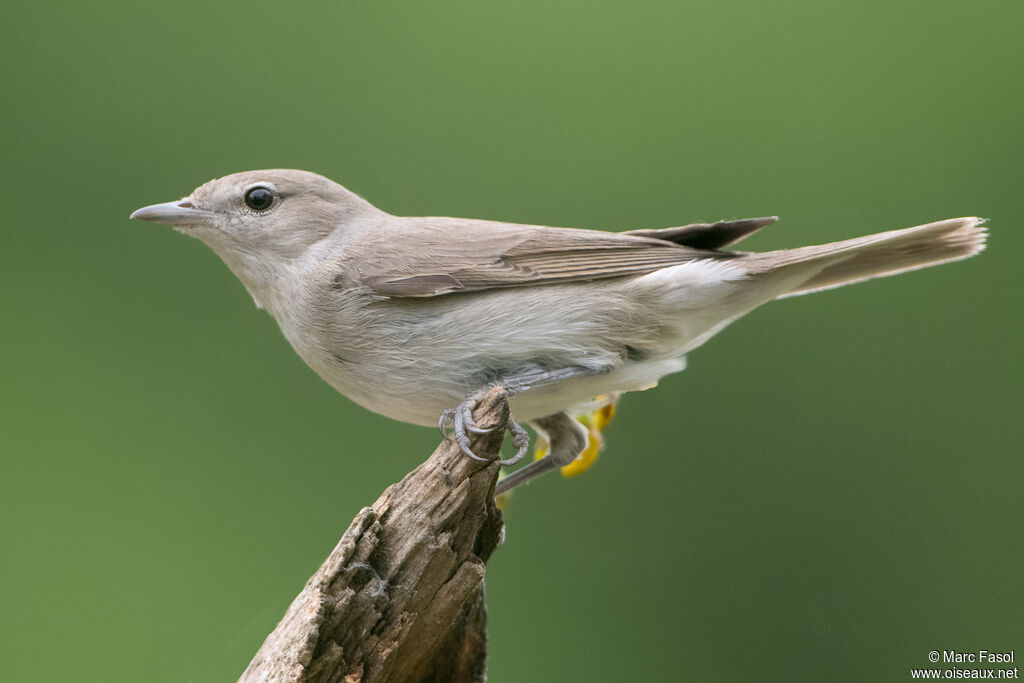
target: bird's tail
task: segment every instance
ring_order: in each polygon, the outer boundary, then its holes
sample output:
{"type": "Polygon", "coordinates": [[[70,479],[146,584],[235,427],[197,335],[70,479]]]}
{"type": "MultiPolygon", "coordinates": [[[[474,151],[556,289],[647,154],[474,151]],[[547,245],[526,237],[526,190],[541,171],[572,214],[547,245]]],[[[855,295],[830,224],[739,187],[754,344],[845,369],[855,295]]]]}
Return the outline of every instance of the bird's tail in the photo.
{"type": "Polygon", "coordinates": [[[967,217],[947,220],[821,245],[753,254],[744,260],[751,274],[788,272],[792,275],[806,272],[806,277],[785,278],[795,284],[777,297],[781,298],[834,288],[878,277],[886,276],[970,257],[984,249],[987,232],[980,218],[967,217]]]}

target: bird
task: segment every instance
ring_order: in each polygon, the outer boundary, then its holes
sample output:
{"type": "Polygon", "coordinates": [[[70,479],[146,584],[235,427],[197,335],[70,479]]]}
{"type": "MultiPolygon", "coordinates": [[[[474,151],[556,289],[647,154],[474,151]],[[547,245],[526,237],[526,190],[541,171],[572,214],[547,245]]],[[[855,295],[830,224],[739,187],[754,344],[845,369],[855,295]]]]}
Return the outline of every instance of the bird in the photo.
{"type": "Polygon", "coordinates": [[[776,216],[614,232],[447,217],[403,217],[387,213],[338,183],[310,171],[275,169],[236,173],[206,182],[181,200],[147,206],[130,214],[133,219],[166,224],[207,244],[239,279],[258,306],[271,314],[298,355],[333,388],[364,408],[396,420],[426,426],[437,424],[472,458],[471,436],[489,430],[473,422],[472,411],[485,390],[499,385],[508,392],[511,415],[508,424],[516,454],[502,464],[514,464],[529,447],[528,423],[548,445],[547,454],[498,481],[497,495],[574,461],[592,438],[574,415],[626,392],[652,388],[664,376],[684,369],[686,355],[743,315],[767,302],[967,258],[984,249],[987,232],[980,217],[955,218],[814,246],[759,252],[736,251],[732,245],[777,220],[776,216]]]}

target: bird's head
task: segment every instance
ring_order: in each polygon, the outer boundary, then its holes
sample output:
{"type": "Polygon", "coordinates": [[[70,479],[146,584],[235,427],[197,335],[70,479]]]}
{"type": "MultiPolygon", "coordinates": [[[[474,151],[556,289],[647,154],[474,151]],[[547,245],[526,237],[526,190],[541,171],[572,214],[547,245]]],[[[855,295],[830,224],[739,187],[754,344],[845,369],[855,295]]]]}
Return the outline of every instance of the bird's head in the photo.
{"type": "Polygon", "coordinates": [[[144,207],[131,214],[131,218],[165,224],[201,240],[213,249],[244,283],[259,304],[265,297],[260,294],[284,271],[290,268],[314,246],[358,219],[380,212],[362,198],[329,179],[311,172],[285,169],[240,172],[209,181],[181,200],[144,207]]]}
{"type": "Polygon", "coordinates": [[[144,207],[131,214],[131,218],[165,224],[201,239],[218,252],[257,251],[286,258],[297,256],[310,246],[323,239],[344,223],[373,208],[365,200],[323,176],[305,171],[280,169],[242,172],[209,181],[181,200],[144,207]]]}

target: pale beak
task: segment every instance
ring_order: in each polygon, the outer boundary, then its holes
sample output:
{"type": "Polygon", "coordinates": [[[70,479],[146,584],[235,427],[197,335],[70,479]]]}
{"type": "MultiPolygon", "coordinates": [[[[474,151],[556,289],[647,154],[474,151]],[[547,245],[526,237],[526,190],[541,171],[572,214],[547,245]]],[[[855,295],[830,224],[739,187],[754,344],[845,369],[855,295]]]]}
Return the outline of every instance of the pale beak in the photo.
{"type": "Polygon", "coordinates": [[[157,204],[140,208],[131,214],[129,218],[165,224],[172,226],[182,226],[208,223],[214,214],[210,212],[194,208],[188,200],[179,200],[179,201],[157,204]]]}

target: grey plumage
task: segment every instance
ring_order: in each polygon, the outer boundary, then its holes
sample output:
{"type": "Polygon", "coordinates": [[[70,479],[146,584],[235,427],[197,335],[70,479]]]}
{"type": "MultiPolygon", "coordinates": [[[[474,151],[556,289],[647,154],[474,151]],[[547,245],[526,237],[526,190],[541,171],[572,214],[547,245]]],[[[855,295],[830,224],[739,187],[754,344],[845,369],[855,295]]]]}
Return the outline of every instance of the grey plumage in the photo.
{"type": "Polygon", "coordinates": [[[580,434],[565,430],[562,416],[599,395],[648,388],[665,374],[683,369],[685,355],[741,315],[772,299],[806,293],[968,257],[984,248],[985,231],[978,218],[958,218],[824,245],[757,253],[724,249],[774,221],[774,217],[615,233],[441,217],[398,217],[387,214],[341,186],[311,172],[274,170],[239,173],[209,182],[181,201],[140,209],[133,217],[170,224],[210,245],[277,322],[300,356],[334,388],[367,408],[400,420],[427,425],[436,423],[439,414],[492,382],[511,388],[513,414],[548,432],[556,460],[571,460],[579,448],[580,434]],[[270,204],[264,211],[248,205],[255,187],[270,204]]]}

